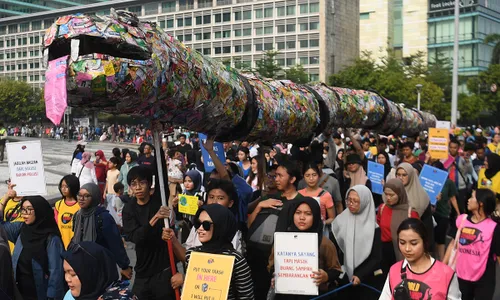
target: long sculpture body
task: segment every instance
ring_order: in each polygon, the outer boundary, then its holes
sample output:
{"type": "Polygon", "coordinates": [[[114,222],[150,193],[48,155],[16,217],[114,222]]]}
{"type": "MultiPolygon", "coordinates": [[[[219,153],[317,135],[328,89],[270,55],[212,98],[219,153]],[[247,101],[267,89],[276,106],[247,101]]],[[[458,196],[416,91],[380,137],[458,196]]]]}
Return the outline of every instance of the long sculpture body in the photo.
{"type": "Polygon", "coordinates": [[[63,103],[78,108],[89,108],[105,112],[144,116],[149,118],[182,126],[194,131],[217,135],[219,141],[238,139],[268,142],[286,142],[309,141],[314,134],[318,134],[327,128],[340,127],[366,128],[384,134],[398,134],[415,135],[419,132],[435,126],[436,118],[431,114],[402,107],[373,92],[327,86],[323,84],[302,85],[286,80],[265,79],[252,74],[242,74],[238,71],[185,46],[151,22],[140,22],[134,14],[112,11],[112,15],[100,17],[80,14],[61,17],[47,30],[44,40],[44,62],[48,67],[46,75],[45,96],[48,115],[54,123],[59,123],[63,113],[60,109],[63,103]]]}

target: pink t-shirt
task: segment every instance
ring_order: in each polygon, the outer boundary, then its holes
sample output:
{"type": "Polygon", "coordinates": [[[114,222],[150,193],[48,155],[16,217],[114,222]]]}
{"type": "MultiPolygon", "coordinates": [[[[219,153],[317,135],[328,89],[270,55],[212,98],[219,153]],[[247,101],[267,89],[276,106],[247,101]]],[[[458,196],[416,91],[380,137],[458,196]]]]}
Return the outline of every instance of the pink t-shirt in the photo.
{"type": "MultiPolygon", "coordinates": [[[[330,193],[326,191],[324,191],[323,195],[319,197],[321,212],[322,219],[324,222],[327,218],[327,214],[326,210],[333,207],[334,205],[333,199],[330,193]]],[[[305,189],[300,190],[298,191],[302,196],[307,197],[318,197],[318,195],[324,190],[320,188],[319,188],[312,192],[309,192],[306,187],[305,189]]]]}

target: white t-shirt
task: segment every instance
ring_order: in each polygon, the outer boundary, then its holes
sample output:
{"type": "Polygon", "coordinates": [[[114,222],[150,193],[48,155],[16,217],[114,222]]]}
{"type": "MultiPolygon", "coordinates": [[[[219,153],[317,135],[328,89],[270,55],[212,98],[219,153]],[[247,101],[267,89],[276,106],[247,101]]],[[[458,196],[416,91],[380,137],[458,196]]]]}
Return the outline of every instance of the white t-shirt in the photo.
{"type": "MultiPolygon", "coordinates": [[[[192,228],[188,237],[184,245],[183,245],[185,249],[190,249],[190,248],[202,246],[202,244],[199,240],[195,227],[192,227],[192,228]]],[[[233,239],[232,242],[234,249],[241,254],[243,254],[242,251],[242,245],[241,241],[242,237],[242,234],[240,230],[238,230],[233,239]]]]}
{"type": "Polygon", "coordinates": [[[182,180],[183,178],[183,174],[180,168],[182,165],[181,161],[180,161],[176,159],[170,159],[168,163],[168,177],[170,178],[182,180]]]}

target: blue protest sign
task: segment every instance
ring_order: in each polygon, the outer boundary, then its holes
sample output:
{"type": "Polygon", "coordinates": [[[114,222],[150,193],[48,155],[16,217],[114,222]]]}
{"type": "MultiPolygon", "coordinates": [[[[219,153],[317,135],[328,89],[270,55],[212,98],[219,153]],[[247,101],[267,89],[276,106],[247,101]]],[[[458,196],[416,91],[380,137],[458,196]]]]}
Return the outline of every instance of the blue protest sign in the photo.
{"type": "MultiPolygon", "coordinates": [[[[215,167],[213,162],[210,156],[203,146],[201,148],[204,163],[205,171],[205,172],[210,173],[215,167]]],[[[226,161],[224,148],[222,143],[218,142],[214,142],[213,150],[214,150],[217,156],[224,165],[226,161]]],[[[199,136],[200,140],[204,143],[208,137],[204,134],[200,133],[199,136]]]]}
{"type": "Polygon", "coordinates": [[[372,190],[373,193],[382,195],[383,191],[383,186],[382,181],[385,180],[384,175],[384,165],[370,161],[368,161],[368,170],[367,174],[368,178],[371,182],[372,190]]]}
{"type": "Polygon", "coordinates": [[[448,172],[438,169],[428,165],[425,165],[421,172],[419,177],[421,184],[428,194],[429,195],[431,204],[435,205],[437,201],[436,197],[441,191],[448,177],[448,172]]]}

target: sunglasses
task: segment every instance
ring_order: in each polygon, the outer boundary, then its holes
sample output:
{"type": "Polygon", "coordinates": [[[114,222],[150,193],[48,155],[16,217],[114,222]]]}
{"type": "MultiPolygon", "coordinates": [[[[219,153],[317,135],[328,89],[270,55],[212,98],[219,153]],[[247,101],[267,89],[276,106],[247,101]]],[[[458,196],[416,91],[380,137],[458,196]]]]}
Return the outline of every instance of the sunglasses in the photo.
{"type": "Polygon", "coordinates": [[[205,231],[209,231],[213,222],[207,221],[200,222],[199,220],[195,220],[194,225],[196,231],[201,225],[205,231]]]}

